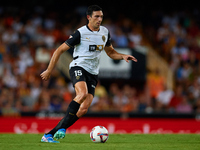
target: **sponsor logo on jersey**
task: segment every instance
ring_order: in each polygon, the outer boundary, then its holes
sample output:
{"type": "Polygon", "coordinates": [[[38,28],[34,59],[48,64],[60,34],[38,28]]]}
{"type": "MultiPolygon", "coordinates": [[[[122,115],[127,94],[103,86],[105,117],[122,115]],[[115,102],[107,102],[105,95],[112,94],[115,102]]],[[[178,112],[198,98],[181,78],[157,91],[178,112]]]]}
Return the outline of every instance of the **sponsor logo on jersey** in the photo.
{"type": "Polygon", "coordinates": [[[102,51],[103,50],[104,46],[105,45],[97,45],[97,49],[95,50],[102,51]]]}
{"type": "Polygon", "coordinates": [[[95,45],[89,45],[89,51],[95,51],[97,46],[95,45]]]}
{"type": "Polygon", "coordinates": [[[104,45],[89,45],[89,51],[102,51],[104,49],[104,45]]]}

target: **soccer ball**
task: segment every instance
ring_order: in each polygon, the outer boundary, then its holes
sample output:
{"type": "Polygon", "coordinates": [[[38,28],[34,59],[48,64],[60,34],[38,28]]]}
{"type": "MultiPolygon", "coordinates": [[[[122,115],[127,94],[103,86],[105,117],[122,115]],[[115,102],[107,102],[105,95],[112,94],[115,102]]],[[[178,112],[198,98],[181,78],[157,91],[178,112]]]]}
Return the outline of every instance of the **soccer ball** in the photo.
{"type": "Polygon", "coordinates": [[[108,131],[105,127],[101,126],[95,126],[90,133],[90,137],[93,142],[98,143],[105,143],[107,141],[108,137],[108,131]]]}

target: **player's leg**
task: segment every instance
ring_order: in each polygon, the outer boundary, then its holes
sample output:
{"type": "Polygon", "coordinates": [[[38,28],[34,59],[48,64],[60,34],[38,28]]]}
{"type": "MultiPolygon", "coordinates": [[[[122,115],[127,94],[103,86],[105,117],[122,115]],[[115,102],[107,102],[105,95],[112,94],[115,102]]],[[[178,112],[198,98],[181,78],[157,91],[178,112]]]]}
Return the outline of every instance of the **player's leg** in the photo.
{"type": "Polygon", "coordinates": [[[87,113],[88,109],[92,102],[94,96],[95,90],[96,84],[97,86],[98,79],[97,75],[92,75],[89,73],[83,70],[81,70],[85,73],[83,73],[85,76],[85,80],[86,82],[80,81],[75,84],[75,88],[77,96],[74,98],[74,102],[75,101],[81,104],[81,105],[78,111],[70,121],[66,122],[64,120],[64,124],[63,128],[59,129],[54,135],[54,137],[58,139],[63,137],[65,136],[65,132],[67,128],[74,124],[78,119],[87,113]],[[87,82],[87,84],[85,83],[87,82]],[[87,90],[85,90],[86,88],[87,90]],[[88,94],[87,92],[88,91],[88,94]]]}
{"type": "Polygon", "coordinates": [[[93,99],[93,95],[91,94],[87,94],[86,98],[85,99],[82,104],[81,104],[79,109],[77,113],[76,112],[76,116],[75,114],[74,116],[70,123],[69,122],[66,126],[65,125],[66,129],[70,127],[72,125],[81,117],[87,113],[88,109],[91,104],[93,99]]]}
{"type": "Polygon", "coordinates": [[[63,119],[61,126],[59,127],[62,128],[66,129],[69,125],[72,119],[76,116],[77,119],[77,116],[76,115],[79,109],[81,104],[85,101],[88,93],[87,90],[87,86],[85,82],[86,81],[79,81],[81,82],[77,82],[75,85],[76,96],[69,105],[68,109],[67,110],[66,116],[64,117],[64,121],[63,119]]]}
{"type": "Polygon", "coordinates": [[[87,89],[87,85],[85,81],[84,70],[80,70],[83,68],[78,67],[70,69],[70,74],[72,82],[75,88],[76,93],[76,97],[71,102],[68,107],[66,114],[62,120],[58,123],[56,127],[51,130],[51,131],[44,135],[51,135],[58,139],[62,138],[65,136],[66,128],[68,128],[69,125],[70,127],[71,122],[75,122],[79,119],[78,118],[76,115],[77,111],[79,110],[80,104],[84,101],[86,97],[88,92],[87,89]],[[78,75],[77,73],[78,71],[78,75]]]}
{"type": "MultiPolygon", "coordinates": [[[[87,89],[88,93],[83,103],[81,104],[79,109],[77,113],[73,118],[71,121],[66,127],[67,128],[74,124],[78,119],[87,113],[88,109],[92,102],[94,96],[95,90],[95,88],[98,82],[98,77],[97,75],[93,75],[85,71],[84,72],[85,76],[85,80],[87,84],[87,89]]],[[[80,90],[75,88],[77,91],[78,92],[83,89],[82,87],[80,90]]]]}
{"type": "Polygon", "coordinates": [[[82,117],[83,116],[87,113],[88,109],[89,108],[91,104],[93,99],[93,95],[92,94],[88,94],[84,102],[81,104],[79,109],[76,115],[78,118],[82,117]]]}
{"type": "Polygon", "coordinates": [[[80,81],[75,84],[76,97],[71,102],[68,107],[65,117],[61,120],[55,128],[48,133],[53,134],[56,139],[61,139],[65,137],[65,133],[67,128],[73,123],[70,122],[74,122],[78,120],[78,116],[77,118],[76,114],[78,111],[81,103],[86,99],[87,95],[87,86],[85,82],[86,81],[80,81]]]}
{"type": "Polygon", "coordinates": [[[76,115],[77,115],[78,119],[79,118],[86,114],[88,110],[88,109],[90,106],[94,97],[95,92],[95,88],[98,82],[98,77],[97,75],[93,75],[87,72],[86,71],[87,77],[86,75],[87,87],[88,93],[86,98],[84,102],[81,105],[76,115]]]}
{"type": "Polygon", "coordinates": [[[87,72],[86,71],[87,77],[86,75],[87,86],[88,92],[87,96],[85,100],[81,105],[76,115],[77,115],[78,119],[79,118],[86,114],[91,104],[94,97],[95,92],[95,88],[98,82],[98,77],[97,75],[93,75],[87,72]]]}
{"type": "Polygon", "coordinates": [[[88,109],[91,104],[93,99],[93,95],[89,94],[86,96],[86,98],[82,104],[81,104],[79,109],[77,113],[73,118],[70,123],[66,125],[66,129],[70,127],[72,125],[80,118],[87,113],[88,109]]]}
{"type": "Polygon", "coordinates": [[[56,130],[58,130],[54,135],[55,138],[57,139],[61,139],[65,137],[65,133],[67,128],[68,128],[72,125],[81,117],[87,113],[88,109],[91,104],[93,99],[93,95],[91,94],[87,94],[87,95],[83,102],[82,102],[78,111],[76,114],[77,115],[74,115],[70,121],[65,121],[65,119],[63,119],[61,120],[62,124],[63,125],[59,125],[59,128],[61,128],[56,130]]]}

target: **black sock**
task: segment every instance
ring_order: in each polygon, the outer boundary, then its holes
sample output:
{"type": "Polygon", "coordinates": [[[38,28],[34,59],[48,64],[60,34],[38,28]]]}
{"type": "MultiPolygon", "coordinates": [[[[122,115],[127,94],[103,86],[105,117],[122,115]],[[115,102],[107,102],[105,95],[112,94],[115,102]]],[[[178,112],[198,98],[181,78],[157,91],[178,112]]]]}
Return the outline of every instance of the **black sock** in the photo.
{"type": "Polygon", "coordinates": [[[69,105],[68,109],[67,110],[66,116],[65,116],[60,128],[65,128],[66,129],[72,120],[75,115],[76,117],[76,114],[80,106],[80,104],[74,101],[72,101],[69,105]]]}
{"type": "MultiPolygon", "coordinates": [[[[46,134],[51,134],[54,135],[61,127],[62,122],[63,124],[64,118],[62,118],[55,128],[54,128],[49,132],[46,134]]],[[[67,124],[66,129],[68,128],[76,122],[79,118],[75,115],[70,122],[70,123],[67,124]]]]}
{"type": "Polygon", "coordinates": [[[73,101],[69,104],[65,117],[57,124],[58,125],[49,132],[46,134],[50,134],[54,135],[57,131],[57,130],[62,128],[66,129],[76,122],[79,118],[76,115],[77,112],[80,106],[80,104],[74,101],[73,101]]]}
{"type": "Polygon", "coordinates": [[[66,130],[68,128],[76,122],[79,118],[78,118],[76,114],[68,125],[67,123],[66,130]]]}

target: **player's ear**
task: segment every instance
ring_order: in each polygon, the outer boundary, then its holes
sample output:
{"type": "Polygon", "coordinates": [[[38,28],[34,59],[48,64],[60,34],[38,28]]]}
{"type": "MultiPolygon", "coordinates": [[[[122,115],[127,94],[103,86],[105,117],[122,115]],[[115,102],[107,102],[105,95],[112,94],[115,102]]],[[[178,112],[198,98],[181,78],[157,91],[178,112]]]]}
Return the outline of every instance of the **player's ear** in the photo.
{"type": "Polygon", "coordinates": [[[88,15],[87,16],[88,21],[90,21],[91,17],[92,16],[88,15]]]}

